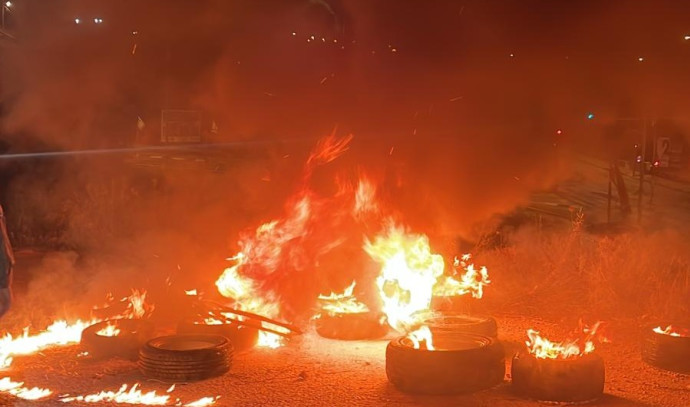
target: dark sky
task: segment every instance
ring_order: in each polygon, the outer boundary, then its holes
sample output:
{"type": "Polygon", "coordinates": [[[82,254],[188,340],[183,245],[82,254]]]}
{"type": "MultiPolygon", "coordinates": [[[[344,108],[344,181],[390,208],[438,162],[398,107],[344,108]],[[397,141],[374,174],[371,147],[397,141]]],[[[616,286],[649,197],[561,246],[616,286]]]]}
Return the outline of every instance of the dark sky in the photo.
{"type": "Polygon", "coordinates": [[[336,123],[360,132],[412,130],[412,119],[432,110],[436,116],[425,123],[436,126],[435,132],[452,133],[460,126],[517,124],[548,129],[576,124],[589,110],[609,118],[625,115],[681,116],[688,108],[684,90],[690,85],[686,72],[690,64],[690,42],[682,38],[690,33],[689,3],[676,1],[571,1],[329,0],[247,0],[233,1],[153,0],[149,1],[63,0],[59,1],[17,0],[15,4],[20,26],[18,50],[4,57],[7,68],[4,87],[20,99],[9,122],[11,128],[41,127],[32,111],[55,111],[48,125],[50,133],[86,131],[106,120],[113,124],[134,116],[154,116],[163,107],[203,108],[234,135],[320,132],[336,123]],[[42,106],[53,97],[67,98],[61,106],[42,106]],[[77,130],[72,122],[85,119],[93,123],[77,130]],[[103,24],[93,24],[93,18],[103,18],[103,24]],[[103,117],[103,109],[116,116],[103,117]]]}

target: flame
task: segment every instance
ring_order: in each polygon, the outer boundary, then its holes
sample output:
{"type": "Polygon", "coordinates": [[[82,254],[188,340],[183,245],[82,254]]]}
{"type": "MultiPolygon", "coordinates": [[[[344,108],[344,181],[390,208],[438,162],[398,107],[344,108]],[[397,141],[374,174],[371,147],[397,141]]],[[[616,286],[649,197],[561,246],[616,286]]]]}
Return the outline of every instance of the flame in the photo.
{"type": "Polygon", "coordinates": [[[150,391],[145,393],[138,389],[139,384],[135,383],[128,391],[128,384],[123,384],[118,391],[102,391],[98,393],[91,394],[84,396],[64,396],[59,399],[62,403],[76,402],[91,403],[106,402],[136,404],[151,405],[167,405],[170,401],[170,394],[157,394],[156,391],[150,391]]]}
{"type": "Polygon", "coordinates": [[[18,398],[26,400],[37,400],[42,399],[52,394],[52,390],[33,387],[35,388],[29,388],[23,387],[24,382],[13,382],[9,377],[0,378],[0,392],[8,393],[13,395],[18,398]]]}
{"type": "MultiPolygon", "coordinates": [[[[118,315],[113,316],[110,318],[139,319],[150,317],[150,314],[154,311],[155,307],[153,304],[147,304],[146,299],[147,291],[140,291],[136,289],[131,289],[132,293],[131,295],[120,299],[119,303],[127,303],[126,309],[118,315]]],[[[106,296],[106,303],[102,306],[94,306],[92,310],[100,310],[112,307],[115,300],[112,293],[108,293],[106,296]]]]}
{"type": "Polygon", "coordinates": [[[663,330],[660,325],[653,329],[653,331],[659,334],[663,334],[668,335],[675,337],[690,337],[690,330],[682,328],[674,327],[673,325],[669,325],[663,330]]]}
{"type": "Polygon", "coordinates": [[[96,331],[96,335],[109,337],[118,336],[121,332],[121,331],[116,325],[112,323],[108,323],[107,326],[97,332],[96,331]]]}
{"type": "Polygon", "coordinates": [[[362,218],[364,214],[372,213],[374,214],[380,212],[376,198],[376,187],[373,182],[367,178],[361,176],[355,193],[355,199],[353,211],[354,217],[358,219],[362,218]]]}
{"type": "Polygon", "coordinates": [[[421,345],[424,345],[422,349],[430,350],[431,351],[435,350],[433,343],[433,336],[431,331],[428,326],[424,325],[414,331],[411,332],[406,336],[412,341],[414,349],[420,349],[421,345]]]}
{"type": "Polygon", "coordinates": [[[540,336],[538,331],[528,328],[527,333],[529,340],[525,342],[529,352],[538,358],[547,359],[568,359],[582,356],[590,353],[595,350],[594,339],[601,322],[596,322],[592,328],[583,327],[580,338],[559,343],[554,343],[540,336]]]}
{"type": "Polygon", "coordinates": [[[336,130],[335,128],[334,130],[330,135],[319,140],[309,157],[306,163],[307,171],[306,170],[307,175],[311,175],[309,169],[315,166],[325,164],[335,160],[349,149],[349,145],[353,138],[352,134],[342,137],[335,136],[336,130]]]}
{"type": "Polygon", "coordinates": [[[423,317],[419,312],[428,310],[431,302],[432,294],[432,289],[438,277],[443,273],[444,265],[442,256],[431,253],[428,238],[424,235],[407,234],[402,228],[391,225],[385,236],[377,236],[374,242],[365,241],[365,251],[375,260],[383,265],[381,272],[377,279],[377,283],[383,303],[383,311],[386,315],[389,323],[394,329],[403,332],[411,326],[417,325],[423,317]]]}
{"type": "Polygon", "coordinates": [[[148,316],[152,313],[155,308],[153,304],[146,303],[146,298],[147,292],[145,291],[140,292],[136,289],[132,289],[132,294],[124,300],[130,301],[129,302],[127,309],[122,315],[124,318],[133,319],[140,319],[148,316]]]}
{"type": "Polygon", "coordinates": [[[433,294],[436,296],[459,296],[471,294],[473,298],[482,298],[483,294],[483,286],[489,284],[488,271],[486,267],[483,266],[476,270],[474,264],[469,263],[471,256],[470,254],[464,254],[461,259],[455,258],[454,261],[455,276],[442,276],[434,287],[433,294]],[[458,269],[464,270],[464,273],[459,273],[458,269]]]}
{"type": "MultiPolygon", "coordinates": [[[[279,315],[279,308],[277,303],[266,300],[264,297],[260,296],[253,280],[244,277],[239,274],[239,268],[244,262],[246,258],[241,252],[230,260],[237,260],[236,264],[226,269],[216,282],[216,285],[219,291],[223,296],[233,299],[239,309],[273,318],[279,315]]],[[[273,348],[279,347],[283,345],[283,338],[278,335],[269,332],[259,331],[257,346],[273,348]]],[[[273,328],[263,321],[261,326],[273,328]]]]}
{"type": "Polygon", "coordinates": [[[184,407],[202,407],[212,405],[216,403],[220,396],[215,396],[217,397],[204,397],[198,400],[189,403],[184,405],[184,407]]]}
{"type": "Polygon", "coordinates": [[[46,348],[57,345],[64,345],[75,344],[79,342],[81,337],[81,332],[87,327],[95,323],[100,322],[99,320],[85,321],[78,320],[70,325],[65,320],[61,320],[55,322],[44,331],[30,337],[28,328],[25,329],[23,334],[15,338],[8,334],[0,340],[0,366],[5,368],[10,366],[14,355],[24,355],[31,354],[46,348]]]}
{"type": "Polygon", "coordinates": [[[361,313],[368,312],[369,308],[365,304],[361,302],[352,294],[357,281],[353,280],[352,284],[346,288],[342,294],[340,294],[333,292],[329,295],[319,295],[318,298],[322,302],[321,306],[321,310],[325,311],[330,314],[345,313],[361,313]]]}

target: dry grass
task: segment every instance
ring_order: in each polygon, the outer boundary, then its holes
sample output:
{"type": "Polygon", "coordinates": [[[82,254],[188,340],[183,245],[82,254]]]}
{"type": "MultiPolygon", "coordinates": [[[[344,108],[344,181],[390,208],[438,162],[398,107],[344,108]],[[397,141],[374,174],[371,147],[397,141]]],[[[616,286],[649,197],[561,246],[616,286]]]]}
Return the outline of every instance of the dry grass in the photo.
{"type": "Polygon", "coordinates": [[[611,236],[594,235],[582,230],[582,218],[576,218],[568,230],[546,230],[534,225],[521,228],[509,236],[509,244],[505,247],[482,251],[476,256],[478,261],[489,266],[493,285],[487,289],[486,306],[497,312],[517,312],[530,315],[555,318],[626,319],[630,318],[688,320],[690,316],[690,245],[681,234],[672,231],[652,232],[638,231],[611,236]]]}

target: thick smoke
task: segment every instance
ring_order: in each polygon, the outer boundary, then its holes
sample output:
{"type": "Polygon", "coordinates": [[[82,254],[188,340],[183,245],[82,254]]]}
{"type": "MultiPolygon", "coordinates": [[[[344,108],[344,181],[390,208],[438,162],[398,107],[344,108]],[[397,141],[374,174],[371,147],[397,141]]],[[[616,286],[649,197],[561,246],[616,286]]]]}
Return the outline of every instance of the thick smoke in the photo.
{"type": "MultiPolygon", "coordinates": [[[[557,10],[546,2],[427,1],[423,2],[276,0],[213,1],[167,0],[76,1],[28,1],[16,7],[19,20],[18,44],[2,50],[3,134],[11,152],[129,147],[158,143],[161,108],[199,109],[220,128],[217,134],[204,130],[213,142],[257,142],[220,156],[186,166],[174,164],[150,169],[129,165],[133,155],[105,155],[2,162],[10,177],[3,192],[14,240],[26,244],[47,244],[81,251],[122,254],[131,264],[155,256],[159,266],[137,272],[159,282],[174,274],[179,281],[211,285],[223,267],[222,258],[234,252],[239,231],[280,216],[285,201],[299,184],[301,168],[314,141],[338,126],[339,132],[355,134],[350,151],[338,160],[338,168],[375,174],[394,205],[414,230],[440,237],[468,234],[474,224],[525,202],[530,191],[546,187],[568,175],[568,164],[554,145],[555,129],[564,128],[567,137],[587,139],[596,135],[581,122],[590,109],[612,119],[621,114],[675,115],[681,108],[680,64],[656,62],[681,39],[669,28],[652,37],[639,30],[635,15],[674,22],[682,17],[676,2],[666,2],[661,14],[625,13],[608,4],[557,10]],[[655,45],[659,38],[669,41],[664,49],[655,45]],[[605,62],[614,49],[617,63],[605,62]],[[641,52],[647,60],[635,65],[641,52]],[[136,129],[139,117],[145,128],[136,129]]],[[[630,6],[644,11],[644,4],[630,6]]]]}

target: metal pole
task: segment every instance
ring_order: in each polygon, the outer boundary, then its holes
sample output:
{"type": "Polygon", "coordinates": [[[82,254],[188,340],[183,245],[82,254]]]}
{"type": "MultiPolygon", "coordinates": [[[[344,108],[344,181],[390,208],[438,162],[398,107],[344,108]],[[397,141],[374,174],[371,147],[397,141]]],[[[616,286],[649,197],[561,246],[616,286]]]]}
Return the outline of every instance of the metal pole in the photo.
{"type": "Polygon", "coordinates": [[[607,223],[609,223],[610,225],[611,217],[611,211],[612,189],[612,178],[613,164],[610,164],[609,172],[608,189],[608,196],[607,217],[607,223]]]}
{"type": "Polygon", "coordinates": [[[638,223],[641,223],[642,217],[642,205],[643,187],[644,177],[646,162],[645,164],[646,153],[647,131],[647,122],[646,117],[643,121],[643,134],[642,152],[641,167],[639,179],[638,204],[638,223]]]}

